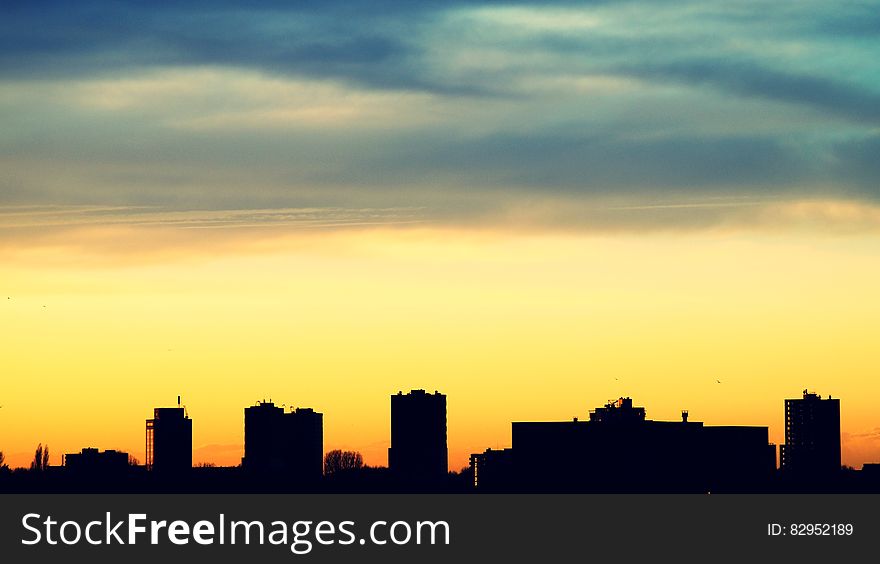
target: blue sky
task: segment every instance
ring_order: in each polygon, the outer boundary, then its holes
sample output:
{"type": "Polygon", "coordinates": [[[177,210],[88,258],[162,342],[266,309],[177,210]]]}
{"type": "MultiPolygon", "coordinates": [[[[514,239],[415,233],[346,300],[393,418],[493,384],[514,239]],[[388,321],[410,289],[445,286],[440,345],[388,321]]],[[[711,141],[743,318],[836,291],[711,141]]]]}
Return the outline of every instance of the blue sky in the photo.
{"type": "Polygon", "coordinates": [[[657,0],[614,2],[295,2],[209,2],[6,2],[0,20],[0,159],[6,172],[0,180],[0,206],[95,205],[167,210],[314,209],[415,210],[424,221],[483,225],[503,222],[581,228],[706,227],[732,221],[743,225],[765,221],[752,212],[768,202],[843,201],[872,209],[880,192],[880,10],[877,2],[673,2],[657,0]]]}

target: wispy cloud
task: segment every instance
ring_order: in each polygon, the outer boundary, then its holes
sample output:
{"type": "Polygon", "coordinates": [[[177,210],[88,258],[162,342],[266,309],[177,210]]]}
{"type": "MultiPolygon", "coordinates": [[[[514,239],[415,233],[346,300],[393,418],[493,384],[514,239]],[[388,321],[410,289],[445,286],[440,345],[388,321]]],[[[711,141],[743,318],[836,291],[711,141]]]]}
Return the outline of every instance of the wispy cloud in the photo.
{"type": "Polygon", "coordinates": [[[163,210],[150,207],[100,207],[55,205],[51,206],[16,206],[0,207],[0,229],[26,229],[52,227],[58,228],[92,226],[151,226],[187,229],[209,229],[279,227],[302,229],[312,229],[354,226],[415,224],[423,222],[419,208],[356,209],[332,208],[290,208],[231,210],[189,210],[185,211],[163,210]]]}

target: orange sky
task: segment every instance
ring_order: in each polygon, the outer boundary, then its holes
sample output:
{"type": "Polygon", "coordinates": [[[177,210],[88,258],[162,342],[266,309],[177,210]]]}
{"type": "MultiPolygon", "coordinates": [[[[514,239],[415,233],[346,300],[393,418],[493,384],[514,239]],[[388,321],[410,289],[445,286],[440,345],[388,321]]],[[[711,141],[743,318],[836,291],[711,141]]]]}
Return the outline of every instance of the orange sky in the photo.
{"type": "Polygon", "coordinates": [[[876,251],[880,236],[870,233],[822,236],[807,231],[727,230],[653,233],[525,232],[460,228],[404,227],[301,230],[283,229],[178,230],[160,226],[84,227],[34,232],[6,230],[0,240],[0,343],[0,446],[13,466],[26,464],[38,442],[49,445],[55,465],[61,454],[89,446],[127,450],[143,461],[145,421],[154,406],[173,405],[180,393],[194,422],[194,462],[238,463],[243,449],[243,408],[263,398],[324,412],[325,447],[361,450],[368,464],[385,465],[389,434],[389,396],[399,390],[423,388],[447,393],[450,469],[466,466],[468,453],[510,445],[510,421],[569,419],[620,395],[629,395],[655,419],[676,419],[685,407],[693,420],[714,424],[769,425],[773,442],[782,442],[783,399],[798,396],[803,388],[841,398],[845,464],[880,461],[878,367],[880,262],[876,251]]]}

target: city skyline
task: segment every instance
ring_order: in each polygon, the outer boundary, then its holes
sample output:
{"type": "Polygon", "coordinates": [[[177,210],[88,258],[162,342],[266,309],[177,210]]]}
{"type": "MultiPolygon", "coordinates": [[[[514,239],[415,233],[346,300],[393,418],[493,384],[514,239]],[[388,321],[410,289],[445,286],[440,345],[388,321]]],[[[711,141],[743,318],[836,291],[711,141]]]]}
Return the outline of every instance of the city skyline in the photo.
{"type": "MultiPolygon", "coordinates": [[[[152,467],[152,454],[156,424],[161,414],[178,429],[185,429],[186,437],[185,448],[188,460],[187,467],[207,465],[228,467],[239,466],[248,469],[248,437],[250,432],[253,451],[250,456],[251,473],[257,467],[268,469],[278,467],[288,444],[293,445],[294,450],[308,448],[301,437],[290,444],[292,437],[298,436],[303,431],[295,431],[303,425],[296,420],[305,421],[303,417],[317,417],[318,425],[317,447],[320,454],[317,459],[323,460],[323,454],[335,450],[350,450],[362,454],[356,445],[343,448],[331,446],[324,446],[324,414],[315,412],[313,408],[294,405],[281,404],[276,406],[272,400],[261,399],[250,406],[244,408],[243,429],[243,439],[241,447],[242,457],[231,463],[195,459],[192,438],[194,425],[179,395],[177,407],[158,407],[153,409],[154,417],[147,420],[146,454],[117,448],[99,447],[93,444],[85,445],[72,450],[53,451],[62,458],[68,453],[78,453],[82,450],[123,452],[148,469],[152,467]],[[253,430],[248,432],[249,419],[253,430]],[[271,462],[269,457],[273,457],[276,462],[271,462]],[[186,427],[179,427],[183,423],[187,423],[186,427]]],[[[774,468],[791,467],[791,462],[786,467],[785,456],[792,458],[792,454],[784,455],[783,448],[793,448],[785,445],[791,441],[802,444],[809,450],[814,439],[811,434],[800,436],[793,424],[804,425],[805,420],[809,426],[799,433],[806,433],[816,425],[826,425],[826,430],[820,432],[820,443],[825,444],[825,457],[830,446],[832,453],[836,452],[836,461],[832,465],[841,466],[840,422],[841,418],[840,399],[829,396],[823,400],[821,396],[804,388],[802,399],[788,398],[784,400],[786,425],[785,440],[777,442],[773,440],[769,425],[764,424],[760,426],[768,430],[766,436],[768,445],[773,447],[774,468]],[[814,413],[818,406],[826,404],[834,406],[833,411],[827,416],[814,413]],[[798,411],[799,416],[790,415],[790,410],[796,407],[807,412],[798,411]],[[828,435],[829,430],[835,438],[836,444],[828,435]],[[817,422],[811,423],[815,417],[817,422]]],[[[405,449],[410,452],[407,457],[415,456],[420,469],[431,458],[423,459],[424,454],[417,454],[420,449],[428,447],[434,439],[429,438],[437,431],[432,431],[433,423],[429,423],[432,409],[429,405],[435,397],[442,399],[441,417],[443,461],[448,461],[448,442],[446,438],[447,415],[446,410],[446,396],[436,391],[430,395],[422,389],[414,389],[404,395],[401,390],[391,396],[391,425],[389,431],[389,445],[394,444],[395,432],[399,435],[398,447],[401,452],[405,449]],[[399,411],[400,426],[395,428],[394,419],[395,408],[399,411]],[[403,409],[403,400],[414,400],[406,402],[410,407],[403,409]]],[[[548,419],[561,425],[581,420],[602,421],[602,415],[607,411],[609,415],[632,411],[644,421],[646,408],[632,408],[632,400],[628,397],[620,396],[619,400],[609,401],[604,407],[587,409],[586,417],[576,415],[570,418],[554,418],[548,419]],[[626,409],[614,409],[622,407],[626,409]]],[[[510,449],[513,441],[511,436],[505,445],[487,445],[471,452],[467,457],[468,463],[461,467],[449,462],[444,462],[441,475],[448,471],[457,471],[473,464],[473,457],[485,448],[487,452],[510,449]]],[[[391,462],[393,456],[389,447],[384,463],[366,459],[367,466],[395,469],[391,462]]],[[[690,413],[689,409],[680,410],[681,421],[688,424],[690,413]]],[[[512,427],[533,425],[521,419],[508,422],[512,427]]],[[[13,463],[11,467],[25,467],[33,461],[34,454],[31,452],[25,464],[17,466],[13,463]]],[[[284,462],[285,467],[293,463],[292,468],[299,468],[302,462],[284,462]]],[[[415,477],[423,474],[412,474],[413,470],[409,469],[400,474],[415,477]]],[[[864,460],[864,463],[876,465],[880,464],[880,460],[864,460]]],[[[746,429],[741,422],[725,424],[746,429]]],[[[166,445],[165,449],[180,450],[180,446],[166,445]]],[[[40,444],[41,449],[50,447],[48,441],[40,444]]],[[[297,470],[295,475],[301,474],[302,470],[297,470]]],[[[166,444],[173,440],[165,439],[166,444]]],[[[11,463],[7,457],[6,464],[11,463]]],[[[417,470],[421,473],[426,470],[417,470]]],[[[806,456],[802,454],[799,459],[806,456]]],[[[842,464],[846,466],[845,459],[842,464]]]]}
{"type": "Polygon", "coordinates": [[[880,488],[880,463],[866,463],[860,470],[840,465],[840,400],[803,390],[802,397],[785,399],[786,441],[782,446],[771,443],[767,425],[709,425],[691,418],[689,410],[682,410],[678,420],[655,419],[626,396],[589,410],[588,420],[512,421],[509,448],[490,448],[470,454],[468,466],[457,471],[448,469],[446,394],[418,389],[390,395],[391,424],[387,466],[368,466],[358,451],[325,450],[323,434],[324,415],[311,408],[277,406],[265,400],[244,408],[245,455],[238,465],[193,464],[192,449],[193,422],[184,405],[153,408],[153,418],[146,420],[146,464],[140,464],[130,453],[88,447],[63,455],[61,466],[50,464],[48,447],[39,445],[29,468],[12,469],[0,464],[0,492],[56,492],[193,493],[197,492],[452,493],[581,493],[585,492],[700,493],[873,492],[880,488]]]}

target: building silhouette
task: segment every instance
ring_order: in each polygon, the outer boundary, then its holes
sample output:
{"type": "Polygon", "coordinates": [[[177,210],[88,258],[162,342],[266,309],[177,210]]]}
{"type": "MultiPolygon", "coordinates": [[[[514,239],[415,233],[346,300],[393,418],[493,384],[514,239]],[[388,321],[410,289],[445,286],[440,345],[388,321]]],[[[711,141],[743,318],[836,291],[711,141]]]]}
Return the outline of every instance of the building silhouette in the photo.
{"type": "Polygon", "coordinates": [[[644,407],[634,407],[630,398],[620,398],[590,412],[588,421],[536,422],[512,422],[512,448],[507,451],[489,451],[471,458],[477,489],[491,490],[590,492],[669,492],[756,491],[769,487],[776,465],[775,446],[769,443],[768,427],[728,426],[709,426],[689,420],[687,411],[683,411],[681,421],[648,421],[644,407]]]}
{"type": "Polygon", "coordinates": [[[323,415],[307,408],[288,409],[265,401],[244,409],[244,455],[240,466],[218,467],[208,465],[192,468],[192,421],[183,407],[157,408],[146,422],[146,464],[138,467],[125,452],[87,448],[63,456],[62,466],[33,465],[31,470],[0,468],[0,492],[143,492],[242,493],[308,491],[363,493],[391,492],[631,493],[781,492],[880,493],[880,463],[865,463],[861,470],[841,467],[840,401],[804,391],[802,399],[785,399],[785,443],[779,447],[781,471],[776,471],[776,453],[766,426],[711,426],[691,419],[685,409],[677,421],[648,420],[646,411],[626,396],[591,410],[585,420],[512,422],[510,448],[486,450],[470,456],[470,467],[459,473],[448,473],[445,394],[414,390],[391,395],[391,441],[388,468],[366,467],[332,476],[323,475],[323,415]]]}
{"type": "Polygon", "coordinates": [[[244,408],[244,455],[242,459],[242,467],[251,470],[280,470],[283,464],[281,450],[282,433],[281,429],[284,412],[283,408],[270,402],[261,402],[256,405],[244,408]]]}
{"type": "Polygon", "coordinates": [[[783,472],[788,475],[797,477],[826,476],[837,473],[841,467],[840,412],[840,399],[822,399],[819,395],[804,390],[802,399],[785,399],[785,444],[780,446],[780,465],[783,472]]]}
{"type": "Polygon", "coordinates": [[[511,491],[516,488],[514,457],[513,449],[509,448],[503,449],[494,449],[489,448],[482,453],[470,455],[470,467],[473,480],[473,487],[480,491],[497,492],[511,491]]]}
{"type": "Polygon", "coordinates": [[[262,402],[244,409],[245,427],[245,454],[241,461],[243,469],[252,474],[271,475],[300,483],[311,483],[319,481],[323,473],[323,415],[308,408],[298,408],[289,412],[271,402],[262,402]]]}
{"type": "Polygon", "coordinates": [[[422,390],[413,390],[407,394],[399,393],[391,396],[391,445],[388,451],[389,468],[393,476],[401,483],[435,483],[445,478],[448,470],[447,438],[446,429],[446,396],[436,391],[431,395],[422,390]]]}
{"type": "Polygon", "coordinates": [[[862,474],[868,479],[876,483],[880,484],[880,463],[864,463],[861,470],[862,474]]]}
{"type": "MultiPolygon", "coordinates": [[[[182,406],[175,408],[155,408],[153,418],[146,421],[146,457],[145,461],[147,469],[158,474],[168,475],[188,473],[192,467],[192,421],[182,406]]],[[[178,396],[178,406],[181,402],[178,396]]]]}
{"type": "Polygon", "coordinates": [[[104,477],[116,477],[125,474],[129,466],[129,455],[124,452],[113,450],[100,451],[95,448],[83,448],[80,453],[68,453],[63,456],[63,465],[66,471],[72,475],[89,478],[104,477]]]}

